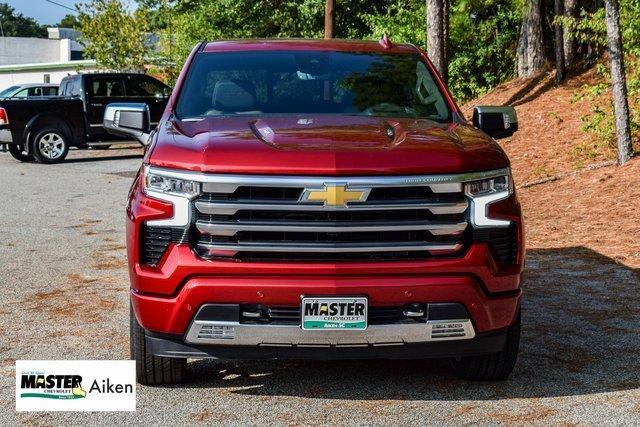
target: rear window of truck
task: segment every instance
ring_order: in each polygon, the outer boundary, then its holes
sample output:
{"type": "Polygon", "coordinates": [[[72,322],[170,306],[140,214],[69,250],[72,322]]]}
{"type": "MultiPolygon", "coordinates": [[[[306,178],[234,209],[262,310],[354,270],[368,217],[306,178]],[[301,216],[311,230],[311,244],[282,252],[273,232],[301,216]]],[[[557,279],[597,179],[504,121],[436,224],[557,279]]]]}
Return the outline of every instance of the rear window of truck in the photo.
{"type": "Polygon", "coordinates": [[[191,66],[176,107],[176,114],[180,119],[228,115],[297,114],[339,114],[425,118],[441,122],[451,122],[451,112],[440,90],[428,68],[417,54],[396,54],[312,51],[258,51],[260,52],[202,53],[197,55],[191,66]]]}

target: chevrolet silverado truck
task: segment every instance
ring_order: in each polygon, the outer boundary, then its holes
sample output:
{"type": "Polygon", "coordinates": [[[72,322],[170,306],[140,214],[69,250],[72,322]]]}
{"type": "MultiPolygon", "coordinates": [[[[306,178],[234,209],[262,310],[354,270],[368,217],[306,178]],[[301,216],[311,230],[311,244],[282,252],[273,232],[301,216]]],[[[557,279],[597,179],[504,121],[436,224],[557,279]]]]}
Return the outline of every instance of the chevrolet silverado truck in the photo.
{"type": "Polygon", "coordinates": [[[258,40],[204,42],[195,47],[187,60],[157,128],[150,133],[148,108],[142,104],[109,104],[103,122],[108,131],[151,141],[128,198],[126,234],[131,287],[130,335],[132,356],[137,362],[137,381],[148,385],[183,381],[187,358],[400,359],[449,358],[457,374],[473,381],[506,379],[516,364],[520,332],[521,279],[524,254],[522,218],[508,159],[494,138],[509,137],[517,128],[515,109],[508,107],[475,107],[472,122],[468,124],[426,55],[413,45],[394,45],[386,38],[380,41],[258,40]]]}
{"type": "Polygon", "coordinates": [[[122,138],[109,133],[103,128],[102,122],[106,105],[115,102],[140,102],[148,105],[153,123],[157,123],[164,111],[171,89],[163,83],[147,75],[118,73],[96,73],[67,76],[61,82],[58,96],[47,96],[35,98],[12,98],[0,99],[0,150],[7,151],[16,159],[23,162],[34,161],[46,164],[58,163],[64,161],[70,147],[87,148],[108,148],[115,140],[122,142],[122,138]]]}

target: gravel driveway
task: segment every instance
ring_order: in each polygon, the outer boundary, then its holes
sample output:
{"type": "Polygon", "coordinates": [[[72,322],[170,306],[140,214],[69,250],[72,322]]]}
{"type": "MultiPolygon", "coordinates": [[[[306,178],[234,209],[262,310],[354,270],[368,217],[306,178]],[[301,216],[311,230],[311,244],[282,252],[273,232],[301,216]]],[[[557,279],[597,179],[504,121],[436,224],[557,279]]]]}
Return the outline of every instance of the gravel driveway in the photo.
{"type": "Polygon", "coordinates": [[[210,424],[347,424],[502,424],[640,424],[640,274],[584,247],[549,249],[529,248],[523,310],[523,342],[516,370],[508,381],[488,384],[463,382],[454,377],[445,361],[277,362],[224,362],[198,361],[189,364],[192,381],[179,387],[138,387],[138,413],[31,413],[14,413],[14,359],[115,359],[128,357],[128,280],[124,247],[124,205],[131,179],[141,160],[138,150],[111,150],[104,152],[71,152],[68,162],[53,166],[18,163],[6,154],[0,155],[0,209],[3,228],[0,240],[0,283],[3,303],[0,308],[0,426],[15,422],[35,424],[112,424],[116,423],[169,424],[200,422],[210,424]]]}

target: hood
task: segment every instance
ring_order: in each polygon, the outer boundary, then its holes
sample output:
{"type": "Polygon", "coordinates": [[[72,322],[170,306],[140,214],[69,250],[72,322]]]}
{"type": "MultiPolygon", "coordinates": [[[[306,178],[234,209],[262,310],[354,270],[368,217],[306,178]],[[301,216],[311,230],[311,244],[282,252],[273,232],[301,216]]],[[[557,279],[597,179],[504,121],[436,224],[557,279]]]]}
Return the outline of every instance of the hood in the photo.
{"type": "Polygon", "coordinates": [[[497,143],[483,133],[466,124],[441,124],[425,119],[396,119],[362,116],[300,116],[241,116],[206,118],[199,121],[184,121],[170,120],[162,123],[148,155],[149,163],[156,166],[214,173],[322,175],[330,176],[456,173],[502,168],[509,165],[507,157],[497,143]]]}

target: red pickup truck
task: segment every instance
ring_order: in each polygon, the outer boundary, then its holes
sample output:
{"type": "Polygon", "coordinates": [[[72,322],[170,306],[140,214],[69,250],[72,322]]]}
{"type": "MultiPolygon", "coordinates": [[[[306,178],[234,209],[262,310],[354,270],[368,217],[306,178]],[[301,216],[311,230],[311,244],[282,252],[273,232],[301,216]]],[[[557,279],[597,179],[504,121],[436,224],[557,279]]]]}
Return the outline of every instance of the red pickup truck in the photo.
{"type": "Polygon", "coordinates": [[[385,38],[381,41],[249,40],[200,43],[190,54],[157,128],[151,132],[148,108],[143,104],[109,104],[103,122],[108,131],[150,141],[142,166],[131,189],[127,209],[127,245],[131,283],[131,352],[137,363],[138,381],[145,384],[175,383],[184,379],[187,358],[404,359],[451,358],[453,369],[463,378],[477,380],[506,379],[515,365],[519,343],[521,288],[524,253],[522,220],[507,157],[494,139],[509,136],[518,129],[515,111],[509,107],[477,107],[469,124],[424,53],[413,45],[394,45],[385,38]]]}

